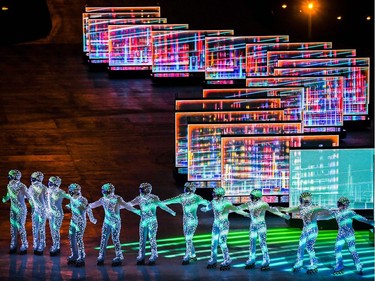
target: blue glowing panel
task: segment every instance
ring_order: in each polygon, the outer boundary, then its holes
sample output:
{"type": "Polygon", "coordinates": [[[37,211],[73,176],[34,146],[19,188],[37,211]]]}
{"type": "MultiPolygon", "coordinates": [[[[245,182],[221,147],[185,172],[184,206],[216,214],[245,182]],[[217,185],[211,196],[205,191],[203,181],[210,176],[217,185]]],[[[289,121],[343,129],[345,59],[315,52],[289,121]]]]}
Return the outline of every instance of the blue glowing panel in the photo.
{"type": "Polygon", "coordinates": [[[295,134],[304,132],[301,122],[268,122],[229,123],[211,124],[188,124],[188,181],[221,181],[221,136],[228,135],[250,135],[285,134],[295,134]]]}
{"type": "Polygon", "coordinates": [[[268,70],[267,51],[286,50],[292,50],[289,54],[294,54],[293,56],[303,57],[303,58],[326,57],[343,57],[354,56],[356,55],[356,51],[352,49],[332,50],[332,42],[303,42],[301,43],[292,42],[288,43],[273,43],[275,44],[267,43],[268,44],[260,43],[246,44],[246,73],[247,77],[262,76],[269,76],[268,70]]]}
{"type": "Polygon", "coordinates": [[[108,27],[109,39],[109,70],[114,70],[118,71],[127,70],[151,70],[152,60],[152,48],[153,42],[152,31],[157,30],[183,30],[188,28],[188,24],[148,24],[146,25],[111,25],[108,27]]]}
{"type": "Polygon", "coordinates": [[[289,36],[285,35],[277,35],[275,36],[225,36],[207,38],[205,42],[206,46],[206,53],[205,76],[206,80],[240,79],[246,79],[246,44],[249,43],[261,42],[266,43],[270,43],[289,42],[289,36]]]}
{"type": "Polygon", "coordinates": [[[233,35],[234,31],[232,30],[181,30],[179,31],[153,31],[153,48],[152,71],[152,76],[158,78],[165,78],[199,76],[199,75],[204,76],[205,66],[205,38],[212,36],[216,36],[233,35]]]}
{"type": "Polygon", "coordinates": [[[249,87],[281,87],[285,86],[290,87],[297,86],[301,86],[305,88],[304,93],[303,116],[305,132],[326,132],[339,131],[339,127],[343,126],[343,83],[344,81],[342,76],[321,76],[303,77],[269,76],[267,77],[254,77],[246,79],[246,85],[249,87]]]}
{"type": "Polygon", "coordinates": [[[345,196],[351,201],[350,207],[354,209],[374,209],[374,162],[375,152],[373,148],[356,148],[354,149],[294,149],[290,151],[290,193],[289,202],[290,206],[297,206],[299,203],[299,197],[302,192],[307,191],[312,193],[314,203],[324,206],[336,207],[337,201],[341,196],[345,196]]]}
{"type": "Polygon", "coordinates": [[[298,59],[279,59],[275,68],[275,69],[280,68],[288,68],[295,67],[299,68],[312,67],[326,67],[330,66],[341,67],[367,66],[371,65],[370,64],[370,58],[362,58],[357,57],[353,58],[320,58],[298,59]]]}
{"type": "Polygon", "coordinates": [[[296,147],[304,148],[335,147],[339,145],[339,135],[270,135],[268,136],[221,136],[221,165],[222,185],[226,190],[226,195],[231,196],[248,196],[253,187],[261,189],[263,195],[289,195],[289,159],[290,149],[296,147]]]}

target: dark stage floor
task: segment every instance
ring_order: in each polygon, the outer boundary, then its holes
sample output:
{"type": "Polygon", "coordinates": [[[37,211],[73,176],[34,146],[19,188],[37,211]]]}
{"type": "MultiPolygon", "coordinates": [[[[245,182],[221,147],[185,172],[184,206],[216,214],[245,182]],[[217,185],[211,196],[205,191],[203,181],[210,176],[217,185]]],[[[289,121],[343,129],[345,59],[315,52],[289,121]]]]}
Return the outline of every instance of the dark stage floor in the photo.
{"type": "MultiPolygon", "coordinates": [[[[186,96],[200,94],[201,86],[156,86],[148,79],[110,79],[105,71],[92,71],[82,60],[80,16],[83,8],[77,4],[66,5],[57,1],[48,1],[52,12],[53,29],[49,37],[28,43],[0,46],[1,57],[0,72],[0,185],[4,196],[8,170],[15,168],[23,171],[23,182],[29,186],[31,173],[38,170],[44,172],[46,178],[56,174],[62,178],[62,188],[66,189],[70,183],[77,182],[83,187],[83,194],[92,202],[101,196],[101,184],[112,181],[118,194],[128,201],[138,195],[138,187],[141,182],[149,181],[153,186],[153,192],[163,200],[176,195],[182,191],[173,178],[174,160],[174,99],[176,94],[186,96]]],[[[162,211],[158,211],[159,225],[158,239],[159,249],[159,258],[155,266],[136,266],[138,231],[138,216],[123,210],[121,240],[124,244],[125,264],[114,269],[110,264],[114,252],[110,248],[105,266],[98,268],[96,264],[103,212],[99,208],[93,212],[98,219],[98,225],[88,224],[85,237],[86,265],[83,269],[66,265],[66,258],[69,254],[68,229],[70,214],[66,211],[62,229],[62,252],[60,257],[34,256],[30,247],[27,256],[8,255],[9,239],[9,204],[0,204],[0,280],[221,280],[311,280],[304,270],[298,274],[290,272],[295,259],[300,229],[290,228],[280,219],[272,217],[267,218],[269,228],[268,241],[272,261],[270,271],[261,272],[258,264],[256,269],[247,272],[243,267],[248,254],[248,219],[231,215],[231,230],[228,243],[233,260],[233,268],[229,271],[207,270],[206,265],[209,255],[210,236],[212,221],[212,213],[200,213],[200,222],[195,240],[199,259],[196,263],[186,266],[180,265],[184,249],[181,222],[181,206],[170,205],[178,214],[175,218],[162,211]]],[[[369,243],[368,230],[357,230],[357,247],[365,269],[363,276],[357,275],[348,251],[344,252],[346,274],[334,279],[345,280],[374,279],[374,245],[369,243]]],[[[320,270],[314,279],[331,280],[332,265],[334,261],[333,248],[336,230],[321,230],[316,247],[320,270]]],[[[342,146],[373,146],[374,139],[373,126],[349,132],[342,146]]],[[[31,246],[31,219],[29,214],[27,221],[28,240],[31,246]]],[[[47,248],[51,243],[50,236],[47,232],[47,248]]]]}

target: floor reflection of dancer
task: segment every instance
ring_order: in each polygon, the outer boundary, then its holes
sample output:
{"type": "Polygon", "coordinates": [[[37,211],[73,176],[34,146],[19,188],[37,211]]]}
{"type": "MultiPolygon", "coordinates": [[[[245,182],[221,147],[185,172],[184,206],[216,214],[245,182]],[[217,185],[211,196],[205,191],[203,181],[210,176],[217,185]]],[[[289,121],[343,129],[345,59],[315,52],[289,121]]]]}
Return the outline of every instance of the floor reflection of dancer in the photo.
{"type": "Polygon", "coordinates": [[[167,206],[167,205],[160,201],[159,197],[151,193],[152,189],[152,185],[149,183],[142,183],[139,187],[140,195],[135,198],[129,202],[132,206],[136,205],[140,205],[141,215],[139,230],[139,253],[137,257],[137,265],[144,265],[145,255],[145,250],[147,238],[148,235],[151,251],[151,255],[149,259],[149,265],[154,265],[158,256],[156,236],[158,227],[156,212],[157,207],[159,207],[165,211],[175,216],[176,213],[167,206]]]}
{"type": "Polygon", "coordinates": [[[266,210],[285,219],[290,219],[289,215],[281,213],[277,208],[271,207],[267,203],[262,200],[262,191],[259,189],[253,189],[250,193],[250,201],[244,204],[240,205],[239,209],[246,209],[249,211],[251,220],[250,225],[250,229],[249,233],[250,239],[249,254],[249,258],[246,263],[246,269],[250,269],[255,267],[256,253],[256,241],[259,237],[259,242],[263,256],[263,260],[260,269],[263,271],[269,269],[270,260],[266,240],[267,232],[267,228],[265,218],[266,210]]]}
{"type": "Polygon", "coordinates": [[[224,197],[225,193],[225,189],[218,187],[213,189],[213,200],[209,203],[207,207],[202,207],[201,210],[205,212],[212,210],[214,214],[214,220],[212,229],[211,248],[211,255],[209,260],[207,264],[208,269],[216,267],[217,261],[217,247],[220,246],[222,252],[223,258],[223,262],[221,263],[220,270],[229,270],[232,261],[230,258],[229,251],[227,245],[227,237],[229,230],[229,221],[228,217],[230,212],[235,212],[244,216],[249,217],[249,214],[243,211],[236,207],[228,200],[224,197]]]}
{"type": "Polygon", "coordinates": [[[32,200],[29,194],[28,194],[26,185],[20,181],[22,176],[21,172],[18,170],[9,170],[8,176],[9,182],[7,186],[7,193],[2,199],[3,204],[9,200],[11,201],[10,214],[10,232],[11,238],[9,254],[14,254],[17,250],[18,234],[20,235],[21,243],[19,255],[23,255],[27,253],[28,246],[27,235],[25,226],[27,213],[27,207],[25,203],[25,198],[27,198],[31,204],[32,200]]]}
{"type": "Polygon", "coordinates": [[[112,266],[117,266],[121,265],[124,258],[121,248],[120,237],[121,225],[120,208],[124,208],[137,214],[140,215],[140,211],[133,207],[129,204],[124,201],[122,197],[114,194],[115,190],[114,184],[107,183],[102,186],[102,191],[103,197],[89,205],[92,209],[101,206],[103,206],[105,214],[102,228],[102,232],[100,246],[99,255],[97,259],[97,265],[103,265],[105,257],[106,249],[108,242],[109,236],[111,233],[115,251],[115,257],[112,261],[112,266]]]}
{"type": "Polygon", "coordinates": [[[182,262],[183,265],[188,265],[191,261],[195,261],[197,260],[193,243],[193,239],[198,223],[197,209],[200,204],[207,206],[210,202],[195,194],[196,188],[195,183],[191,182],[187,182],[184,186],[184,193],[181,194],[173,198],[162,201],[166,204],[181,204],[183,209],[183,230],[185,238],[186,246],[186,252],[182,262]]]}

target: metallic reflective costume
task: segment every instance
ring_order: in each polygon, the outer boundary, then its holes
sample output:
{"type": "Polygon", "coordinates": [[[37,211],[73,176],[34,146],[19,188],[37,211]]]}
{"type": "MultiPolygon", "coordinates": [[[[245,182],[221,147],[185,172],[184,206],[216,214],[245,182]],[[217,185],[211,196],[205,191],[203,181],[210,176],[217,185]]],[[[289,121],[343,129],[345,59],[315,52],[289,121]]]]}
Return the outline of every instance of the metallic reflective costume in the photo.
{"type": "Polygon", "coordinates": [[[71,211],[71,218],[69,230],[69,237],[71,250],[71,254],[68,258],[68,264],[74,264],[79,267],[85,265],[85,254],[83,238],[84,233],[86,226],[86,213],[92,223],[96,224],[96,220],[93,216],[91,208],[89,207],[87,199],[81,195],[81,188],[79,184],[74,183],[68,186],[70,197],[71,195],[69,207],[71,211]]]}
{"type": "Polygon", "coordinates": [[[277,208],[271,207],[265,202],[261,200],[262,196],[262,191],[259,189],[253,189],[250,193],[250,201],[240,206],[241,209],[248,209],[249,211],[251,220],[250,225],[249,237],[250,241],[249,252],[249,258],[246,263],[246,268],[252,268],[255,266],[256,254],[256,241],[259,237],[259,242],[263,256],[263,260],[261,266],[261,270],[269,269],[269,265],[270,261],[266,240],[267,232],[267,228],[265,219],[265,215],[266,211],[270,212],[286,219],[290,219],[289,215],[281,213],[277,208]]]}
{"type": "Polygon", "coordinates": [[[139,187],[140,195],[135,198],[130,202],[129,202],[132,206],[136,205],[140,206],[141,213],[141,217],[139,229],[139,253],[137,259],[137,264],[144,264],[145,254],[146,240],[148,235],[151,251],[151,255],[149,259],[149,264],[152,265],[154,264],[158,256],[157,249],[157,244],[156,237],[158,225],[156,214],[157,207],[159,207],[165,211],[175,216],[175,212],[168,207],[162,202],[160,200],[158,196],[151,194],[152,188],[151,184],[147,183],[142,183],[139,187]]]}
{"type": "Polygon", "coordinates": [[[115,257],[112,261],[112,265],[120,265],[124,259],[123,254],[121,249],[120,238],[121,225],[120,208],[125,208],[139,215],[140,215],[140,211],[136,209],[124,201],[122,197],[114,194],[115,190],[114,184],[107,183],[102,186],[102,191],[103,197],[89,205],[91,209],[101,206],[103,206],[105,214],[102,230],[100,245],[99,255],[97,259],[97,264],[101,266],[104,262],[106,249],[108,243],[109,235],[112,234],[112,239],[115,249],[115,257]]]}
{"type": "Polygon", "coordinates": [[[60,252],[60,231],[64,217],[64,212],[62,207],[62,203],[63,199],[70,199],[70,195],[69,195],[64,191],[60,189],[61,181],[60,177],[53,176],[49,178],[47,194],[47,207],[48,205],[47,219],[49,220],[49,224],[51,235],[52,241],[52,245],[50,249],[50,256],[57,256],[60,252]]]}
{"type": "Polygon", "coordinates": [[[181,204],[183,209],[183,230],[185,238],[186,244],[186,251],[182,264],[188,264],[192,260],[196,260],[195,249],[193,243],[193,237],[197,227],[198,223],[197,209],[200,204],[207,206],[210,202],[195,194],[196,189],[196,185],[191,182],[187,182],[184,186],[184,192],[176,197],[162,201],[166,204],[181,204]]]}
{"type": "Polygon", "coordinates": [[[26,254],[28,246],[27,235],[25,227],[27,212],[27,207],[25,203],[25,197],[29,199],[29,203],[31,201],[30,197],[27,191],[27,187],[20,180],[22,176],[21,172],[17,170],[10,170],[8,176],[9,182],[7,186],[7,194],[2,199],[3,204],[9,200],[11,201],[10,214],[10,234],[11,236],[10,249],[9,253],[12,254],[16,252],[17,246],[18,234],[20,235],[21,241],[20,254],[26,254]]]}
{"type": "Polygon", "coordinates": [[[44,176],[42,172],[38,171],[31,174],[31,184],[28,190],[28,192],[32,200],[32,226],[33,242],[33,246],[34,254],[39,255],[43,255],[43,252],[46,245],[46,234],[45,230],[47,211],[48,213],[47,202],[47,187],[43,183],[44,176]]]}

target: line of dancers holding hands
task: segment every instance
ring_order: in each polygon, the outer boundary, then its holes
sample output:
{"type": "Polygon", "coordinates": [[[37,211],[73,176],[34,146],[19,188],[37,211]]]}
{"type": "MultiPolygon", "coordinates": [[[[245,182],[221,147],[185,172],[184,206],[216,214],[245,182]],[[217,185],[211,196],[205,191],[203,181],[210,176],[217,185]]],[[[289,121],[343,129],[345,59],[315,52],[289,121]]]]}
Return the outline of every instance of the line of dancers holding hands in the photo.
{"type": "Polygon", "coordinates": [[[128,202],[115,193],[115,186],[108,182],[101,187],[102,197],[91,204],[82,194],[80,185],[74,182],[68,186],[68,193],[61,189],[61,179],[57,176],[50,176],[47,186],[43,184],[44,176],[40,171],[32,173],[29,188],[21,182],[22,173],[15,169],[8,172],[7,194],[1,199],[3,203],[10,201],[10,234],[11,238],[9,254],[17,253],[19,234],[21,242],[19,254],[26,254],[28,247],[27,235],[25,226],[27,213],[26,198],[31,206],[33,245],[34,255],[42,255],[46,246],[46,222],[49,221],[52,243],[50,256],[60,255],[60,230],[64,216],[62,203],[65,198],[71,202],[65,206],[71,211],[69,235],[71,254],[67,259],[67,264],[80,267],[85,265],[85,252],[83,238],[88,216],[91,223],[97,224],[92,209],[102,206],[105,210],[97,265],[104,265],[107,244],[110,234],[114,245],[115,256],[112,260],[112,266],[122,265],[124,258],[121,248],[120,238],[121,226],[120,209],[126,209],[140,216],[139,233],[139,251],[136,260],[137,265],[145,265],[145,249],[148,238],[151,252],[147,265],[154,265],[158,257],[156,234],[158,227],[156,212],[158,207],[174,216],[177,214],[167,206],[173,204],[181,204],[183,212],[183,229],[186,245],[186,252],[182,260],[182,265],[186,265],[197,260],[193,241],[193,237],[198,225],[197,208],[204,212],[212,211],[214,216],[211,240],[211,254],[207,264],[207,269],[216,268],[218,246],[220,246],[223,259],[219,270],[229,270],[232,262],[227,245],[227,238],[229,231],[229,213],[234,212],[250,218],[249,245],[249,257],[245,265],[245,269],[254,269],[256,262],[256,242],[258,238],[263,258],[259,269],[263,271],[270,269],[270,259],[266,242],[267,230],[265,215],[267,211],[287,220],[291,219],[288,213],[298,213],[303,222],[303,226],[297,252],[297,260],[293,267],[293,272],[299,272],[303,267],[305,249],[309,256],[310,263],[307,267],[307,274],[318,273],[318,261],[315,254],[314,247],[318,233],[317,220],[335,218],[338,225],[338,231],[335,247],[335,260],[334,275],[343,274],[344,267],[342,253],[343,245],[347,243],[358,273],[362,274],[363,269],[355,245],[355,235],[352,223],[354,219],[374,226],[374,221],[359,215],[349,208],[350,200],[345,197],[340,197],[337,202],[337,208],[323,208],[312,203],[312,194],[304,191],[300,196],[300,205],[291,208],[272,207],[262,199],[261,189],[253,189],[250,193],[250,201],[236,207],[225,196],[225,189],[218,187],[213,189],[213,201],[207,201],[195,193],[196,189],[194,182],[187,182],[184,186],[184,192],[175,197],[162,201],[152,193],[152,184],[142,182],[139,187],[139,196],[128,202]]]}

